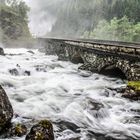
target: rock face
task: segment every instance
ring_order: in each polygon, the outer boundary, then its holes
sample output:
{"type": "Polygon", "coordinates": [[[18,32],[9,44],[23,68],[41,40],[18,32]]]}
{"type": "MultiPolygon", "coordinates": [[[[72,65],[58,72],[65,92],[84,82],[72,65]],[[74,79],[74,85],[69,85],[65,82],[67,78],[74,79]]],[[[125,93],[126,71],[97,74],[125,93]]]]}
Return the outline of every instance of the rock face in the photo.
{"type": "Polygon", "coordinates": [[[5,92],[3,88],[0,86],[0,132],[3,128],[3,127],[9,123],[10,123],[11,120],[13,116],[13,111],[12,106],[8,98],[8,97],[5,92]]]}
{"type": "Polygon", "coordinates": [[[27,133],[26,140],[54,140],[53,127],[50,121],[46,120],[43,120],[41,121],[37,124],[33,126],[28,134],[27,133]]]}

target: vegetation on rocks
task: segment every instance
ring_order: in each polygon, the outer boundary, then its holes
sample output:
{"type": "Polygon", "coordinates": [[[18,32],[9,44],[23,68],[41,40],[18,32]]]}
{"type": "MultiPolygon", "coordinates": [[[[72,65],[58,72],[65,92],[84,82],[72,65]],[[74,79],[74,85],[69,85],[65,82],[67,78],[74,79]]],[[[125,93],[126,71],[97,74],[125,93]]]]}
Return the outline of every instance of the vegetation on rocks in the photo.
{"type": "Polygon", "coordinates": [[[128,98],[134,100],[139,100],[140,98],[140,81],[129,81],[127,85],[127,87],[125,91],[122,96],[126,98],[128,98]]]}
{"type": "Polygon", "coordinates": [[[136,91],[140,91],[140,81],[129,81],[128,83],[128,87],[130,87],[134,89],[136,91]]]}
{"type": "Polygon", "coordinates": [[[26,126],[22,124],[16,124],[16,125],[13,130],[13,134],[16,136],[19,136],[20,137],[26,134],[27,130],[26,126]]]}
{"type": "Polygon", "coordinates": [[[46,120],[43,120],[41,121],[32,127],[29,133],[27,134],[26,139],[27,140],[54,140],[53,127],[50,121],[46,120]]]}

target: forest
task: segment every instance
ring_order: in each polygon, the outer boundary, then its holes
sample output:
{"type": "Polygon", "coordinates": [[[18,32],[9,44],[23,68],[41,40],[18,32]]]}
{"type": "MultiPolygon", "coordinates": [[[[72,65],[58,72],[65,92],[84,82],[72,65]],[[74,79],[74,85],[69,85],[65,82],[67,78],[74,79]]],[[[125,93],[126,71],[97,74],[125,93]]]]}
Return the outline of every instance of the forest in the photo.
{"type": "Polygon", "coordinates": [[[4,42],[8,40],[17,40],[23,38],[27,38],[31,37],[30,32],[28,26],[28,19],[27,12],[29,11],[29,7],[24,3],[26,2],[15,0],[8,0],[10,1],[1,0],[0,3],[0,41],[1,39],[3,43],[4,42]]]}
{"type": "Polygon", "coordinates": [[[112,40],[131,41],[140,41],[140,13],[139,15],[140,9],[140,1],[138,0],[88,0],[88,2],[84,0],[65,0],[65,4],[64,2],[62,9],[58,9],[57,16],[58,17],[56,22],[54,25],[50,34],[52,36],[59,36],[60,34],[65,37],[78,37],[91,38],[112,40]]]}
{"type": "MultiPolygon", "coordinates": [[[[88,2],[85,0],[61,0],[59,1],[53,0],[51,7],[48,1],[45,2],[46,6],[45,5],[44,9],[48,9],[49,13],[57,17],[55,22],[52,27],[51,31],[44,36],[57,37],[61,37],[82,38],[101,39],[112,40],[129,41],[140,42],[140,0],[88,0],[88,2]]],[[[30,9],[23,0],[0,0],[0,39],[4,40],[11,39],[17,39],[25,37],[31,37],[28,26],[28,13],[30,9]]]]}

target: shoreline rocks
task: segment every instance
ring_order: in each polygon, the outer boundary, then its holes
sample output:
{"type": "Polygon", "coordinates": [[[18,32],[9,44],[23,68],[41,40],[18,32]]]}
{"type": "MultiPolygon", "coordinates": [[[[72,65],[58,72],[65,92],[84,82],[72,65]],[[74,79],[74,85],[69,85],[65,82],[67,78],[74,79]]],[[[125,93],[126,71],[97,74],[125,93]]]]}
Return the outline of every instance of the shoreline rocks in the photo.
{"type": "Polygon", "coordinates": [[[53,127],[51,122],[47,120],[43,120],[33,126],[30,131],[27,135],[25,139],[26,140],[54,140],[53,127]]]}
{"type": "Polygon", "coordinates": [[[128,82],[128,83],[124,93],[123,92],[122,97],[128,98],[134,100],[140,100],[140,81],[132,81],[128,82]]]}

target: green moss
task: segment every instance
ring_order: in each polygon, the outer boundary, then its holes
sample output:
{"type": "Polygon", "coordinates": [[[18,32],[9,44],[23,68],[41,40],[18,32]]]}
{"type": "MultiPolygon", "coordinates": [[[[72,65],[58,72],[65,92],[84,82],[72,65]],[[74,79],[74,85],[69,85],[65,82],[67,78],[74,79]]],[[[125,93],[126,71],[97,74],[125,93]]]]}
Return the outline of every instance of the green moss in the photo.
{"type": "Polygon", "coordinates": [[[17,134],[22,133],[22,128],[21,124],[17,124],[15,127],[15,131],[17,134]]]}
{"type": "Polygon", "coordinates": [[[3,126],[5,123],[5,119],[4,119],[0,117],[0,126],[3,126]]]}
{"type": "Polygon", "coordinates": [[[17,136],[21,136],[25,134],[26,134],[27,130],[26,126],[25,126],[21,124],[16,124],[16,125],[14,129],[15,131],[15,135],[17,136]]]}
{"type": "Polygon", "coordinates": [[[35,139],[36,140],[44,140],[45,137],[43,133],[39,132],[36,132],[35,139]]]}
{"type": "Polygon", "coordinates": [[[131,87],[135,89],[133,90],[140,91],[140,81],[129,81],[128,83],[128,87],[131,87]]]}
{"type": "Polygon", "coordinates": [[[48,129],[52,128],[52,125],[50,121],[47,120],[43,120],[39,122],[39,123],[43,128],[48,129]]]}

